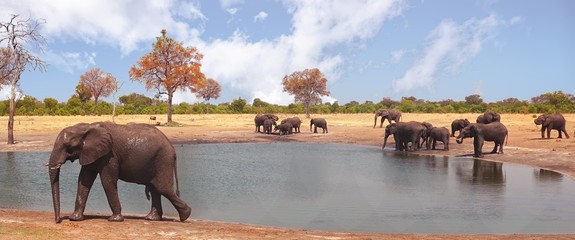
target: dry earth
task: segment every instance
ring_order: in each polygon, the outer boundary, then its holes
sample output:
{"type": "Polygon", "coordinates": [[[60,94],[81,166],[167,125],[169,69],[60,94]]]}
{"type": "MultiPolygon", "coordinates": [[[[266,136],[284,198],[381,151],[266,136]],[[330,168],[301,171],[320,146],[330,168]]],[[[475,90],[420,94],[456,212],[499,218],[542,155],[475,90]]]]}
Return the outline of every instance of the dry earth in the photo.
{"type": "MultiPolygon", "coordinates": [[[[559,235],[520,234],[502,235],[497,234],[473,235],[388,234],[382,233],[347,233],[303,230],[207,221],[194,219],[181,223],[171,220],[160,222],[152,222],[144,221],[142,216],[129,216],[124,223],[108,223],[104,215],[94,215],[88,220],[81,222],[65,221],[61,224],[53,224],[53,213],[10,209],[0,209],[0,239],[84,239],[137,238],[148,239],[163,238],[186,239],[248,239],[271,238],[308,239],[312,238],[329,239],[475,239],[575,239],[575,234],[559,235]]],[[[248,115],[174,115],[174,121],[183,125],[179,127],[158,127],[175,143],[194,143],[294,141],[328,143],[343,143],[381,146],[384,130],[380,128],[373,128],[373,114],[334,114],[312,116],[327,118],[329,125],[329,134],[311,134],[308,129],[309,122],[303,117],[302,133],[288,136],[268,135],[254,133],[253,114],[248,115]]],[[[569,139],[557,139],[557,132],[553,130],[551,139],[540,139],[540,129],[533,123],[534,114],[503,114],[502,121],[509,130],[508,144],[504,147],[505,154],[485,154],[485,160],[522,164],[560,172],[575,179],[575,114],[566,114],[568,133],[573,137],[569,139]]],[[[111,116],[75,116],[71,117],[31,116],[16,117],[15,126],[15,138],[18,144],[6,145],[6,130],[0,130],[0,151],[50,151],[56,136],[62,128],[79,122],[112,121],[111,116]]],[[[444,126],[450,128],[451,121],[458,118],[468,118],[473,122],[478,114],[404,114],[402,121],[429,121],[435,126],[444,126]]],[[[472,141],[467,140],[460,145],[451,140],[450,151],[420,151],[413,154],[456,155],[468,155],[473,152],[472,141]]],[[[140,122],[145,123],[152,123],[147,115],[116,116],[116,123],[140,122]]],[[[492,143],[486,143],[484,151],[492,150],[492,143]]],[[[157,121],[165,122],[167,117],[157,115],[157,121]]],[[[0,122],[7,122],[7,117],[0,117],[0,122]]],[[[292,115],[279,115],[282,119],[292,115]]]]}

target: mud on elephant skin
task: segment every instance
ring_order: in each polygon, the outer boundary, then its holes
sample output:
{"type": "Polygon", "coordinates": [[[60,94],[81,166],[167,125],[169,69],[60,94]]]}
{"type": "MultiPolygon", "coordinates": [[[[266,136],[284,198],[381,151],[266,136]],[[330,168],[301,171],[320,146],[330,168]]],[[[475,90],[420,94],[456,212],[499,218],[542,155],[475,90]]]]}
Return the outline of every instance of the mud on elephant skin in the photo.
{"type": "Polygon", "coordinates": [[[146,186],[146,195],[151,194],[152,199],[151,210],[145,219],[150,220],[161,220],[163,212],[161,201],[161,196],[166,197],[177,210],[181,221],[185,221],[191,215],[191,208],[179,197],[176,157],[175,149],[165,135],[155,127],[147,124],[134,124],[120,125],[108,122],[98,122],[94,123],[81,123],[63,129],[56,138],[48,163],[55,218],[56,223],[61,222],[60,211],[60,192],[59,185],[60,167],[69,160],[73,162],[78,159],[81,167],[78,179],[77,194],[75,204],[75,209],[69,219],[78,221],[84,219],[84,212],[90,191],[97,176],[99,175],[110,207],[113,215],[107,220],[114,221],[123,221],[117,187],[118,180],[140,184],[146,186]]]}
{"type": "Polygon", "coordinates": [[[547,138],[550,138],[550,134],[553,129],[557,130],[559,134],[557,138],[562,138],[562,134],[563,132],[568,140],[570,136],[568,134],[566,130],[566,121],[562,114],[543,114],[534,120],[535,125],[541,125],[541,138],[545,138],[545,132],[547,132],[547,138]]]}
{"type": "Polygon", "coordinates": [[[373,129],[374,127],[375,129],[377,122],[377,118],[381,116],[380,124],[380,128],[381,128],[385,119],[387,119],[388,123],[391,124],[391,121],[399,122],[401,118],[401,113],[399,110],[393,109],[380,109],[375,112],[374,123],[373,129]]]}
{"type": "Polygon", "coordinates": [[[485,124],[479,123],[471,124],[464,128],[458,136],[457,135],[456,142],[459,144],[463,143],[463,139],[468,138],[473,138],[474,154],[475,157],[482,157],[483,155],[482,148],[485,141],[490,141],[496,143],[491,153],[496,153],[503,154],[503,146],[508,136],[508,131],[506,127],[502,123],[498,122],[491,122],[493,123],[485,124]]]}

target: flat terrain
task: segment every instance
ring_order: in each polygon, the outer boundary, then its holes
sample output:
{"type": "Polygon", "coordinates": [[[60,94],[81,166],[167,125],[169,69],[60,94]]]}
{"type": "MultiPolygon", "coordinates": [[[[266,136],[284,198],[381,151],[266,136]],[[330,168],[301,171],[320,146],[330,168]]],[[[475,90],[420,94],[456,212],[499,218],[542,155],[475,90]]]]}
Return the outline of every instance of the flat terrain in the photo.
{"type": "MultiPolygon", "coordinates": [[[[287,238],[294,239],[324,238],[333,239],[367,239],[374,238],[397,239],[481,239],[575,239],[575,227],[573,235],[488,235],[425,235],[364,233],[345,233],[301,230],[207,221],[192,219],[182,223],[170,221],[175,218],[168,217],[168,221],[158,222],[143,221],[143,216],[129,216],[124,223],[108,223],[105,215],[94,215],[88,220],[81,222],[71,222],[66,220],[61,224],[53,224],[53,212],[38,212],[32,211],[0,209],[0,239],[89,239],[132,238],[219,239],[287,238]]],[[[256,133],[253,120],[254,114],[234,115],[208,115],[174,115],[173,120],[183,125],[176,127],[158,127],[175,143],[218,143],[292,141],[327,143],[343,143],[382,146],[384,128],[373,128],[373,114],[336,114],[311,116],[327,118],[329,126],[329,134],[312,134],[309,130],[309,120],[300,115],[303,122],[300,134],[281,136],[256,133]]],[[[557,139],[557,131],[553,131],[550,139],[541,139],[540,128],[533,123],[534,114],[502,114],[502,121],[509,130],[509,138],[504,148],[505,154],[485,154],[485,160],[522,164],[557,171],[575,179],[575,114],[565,114],[570,139],[557,139]]],[[[0,151],[51,151],[55,138],[62,128],[81,122],[112,121],[112,116],[73,116],[69,117],[35,116],[17,116],[15,123],[15,138],[18,144],[6,145],[6,128],[0,129],[0,151]]],[[[465,117],[474,123],[478,114],[412,114],[404,113],[401,121],[429,121],[435,126],[449,127],[452,120],[465,117]]],[[[450,151],[419,151],[412,154],[426,154],[460,156],[467,156],[473,153],[472,139],[465,139],[464,144],[456,144],[453,137],[450,143],[450,151]]],[[[116,116],[115,121],[121,124],[130,122],[151,123],[148,115],[116,116]]],[[[482,151],[489,152],[493,147],[493,143],[487,142],[482,151]]],[[[166,115],[157,115],[157,121],[165,123],[166,115]]],[[[293,116],[280,113],[280,119],[293,116]]],[[[7,123],[7,117],[0,117],[0,122],[7,123]]],[[[393,151],[389,147],[383,151],[393,151]]]]}

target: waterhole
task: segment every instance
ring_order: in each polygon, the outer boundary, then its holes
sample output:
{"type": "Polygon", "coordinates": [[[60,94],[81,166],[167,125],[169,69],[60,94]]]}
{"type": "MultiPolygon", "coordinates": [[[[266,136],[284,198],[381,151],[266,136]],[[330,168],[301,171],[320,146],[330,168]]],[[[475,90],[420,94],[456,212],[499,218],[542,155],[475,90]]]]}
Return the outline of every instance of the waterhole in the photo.
{"type": "MultiPolygon", "coordinates": [[[[336,144],[296,143],[258,143],[254,144],[214,144],[176,145],[181,196],[193,209],[192,218],[296,228],[344,231],[400,233],[572,233],[575,228],[575,181],[556,172],[518,165],[498,163],[462,158],[416,156],[382,150],[378,147],[336,144]]],[[[42,166],[49,158],[49,152],[19,152],[15,153],[0,153],[0,207],[8,208],[52,211],[52,206],[47,167],[42,166]]],[[[146,215],[151,203],[146,199],[143,186],[120,182],[119,189],[124,214],[146,215]]],[[[79,164],[67,162],[62,167],[60,180],[62,211],[65,216],[73,211],[79,164]]],[[[111,214],[99,180],[96,181],[89,197],[85,214],[96,213],[111,214]]],[[[176,211],[164,197],[163,202],[165,215],[177,216],[176,211]]]]}

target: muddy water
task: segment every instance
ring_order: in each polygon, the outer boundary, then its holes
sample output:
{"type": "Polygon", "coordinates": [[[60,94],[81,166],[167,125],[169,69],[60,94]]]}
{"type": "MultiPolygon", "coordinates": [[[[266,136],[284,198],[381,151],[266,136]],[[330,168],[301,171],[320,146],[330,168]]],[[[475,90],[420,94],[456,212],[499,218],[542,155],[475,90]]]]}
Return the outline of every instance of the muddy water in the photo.
{"type": "MultiPolygon", "coordinates": [[[[376,147],[334,144],[282,143],[259,143],[255,144],[221,144],[177,145],[180,188],[183,197],[193,208],[192,218],[310,229],[399,233],[573,233],[575,226],[575,181],[555,172],[517,165],[486,162],[468,158],[420,157],[382,150],[376,147]]],[[[36,153],[0,153],[0,207],[41,210],[52,210],[47,170],[42,164],[48,160],[49,152],[36,153]]],[[[145,215],[151,205],[146,199],[143,186],[120,182],[119,187],[124,214],[145,215]]],[[[65,215],[73,210],[79,164],[75,162],[63,165],[61,174],[62,210],[65,215]]],[[[94,185],[88,202],[87,213],[111,213],[101,186],[98,180],[94,185]]],[[[166,215],[176,216],[172,206],[164,198],[163,203],[166,215]]]]}

